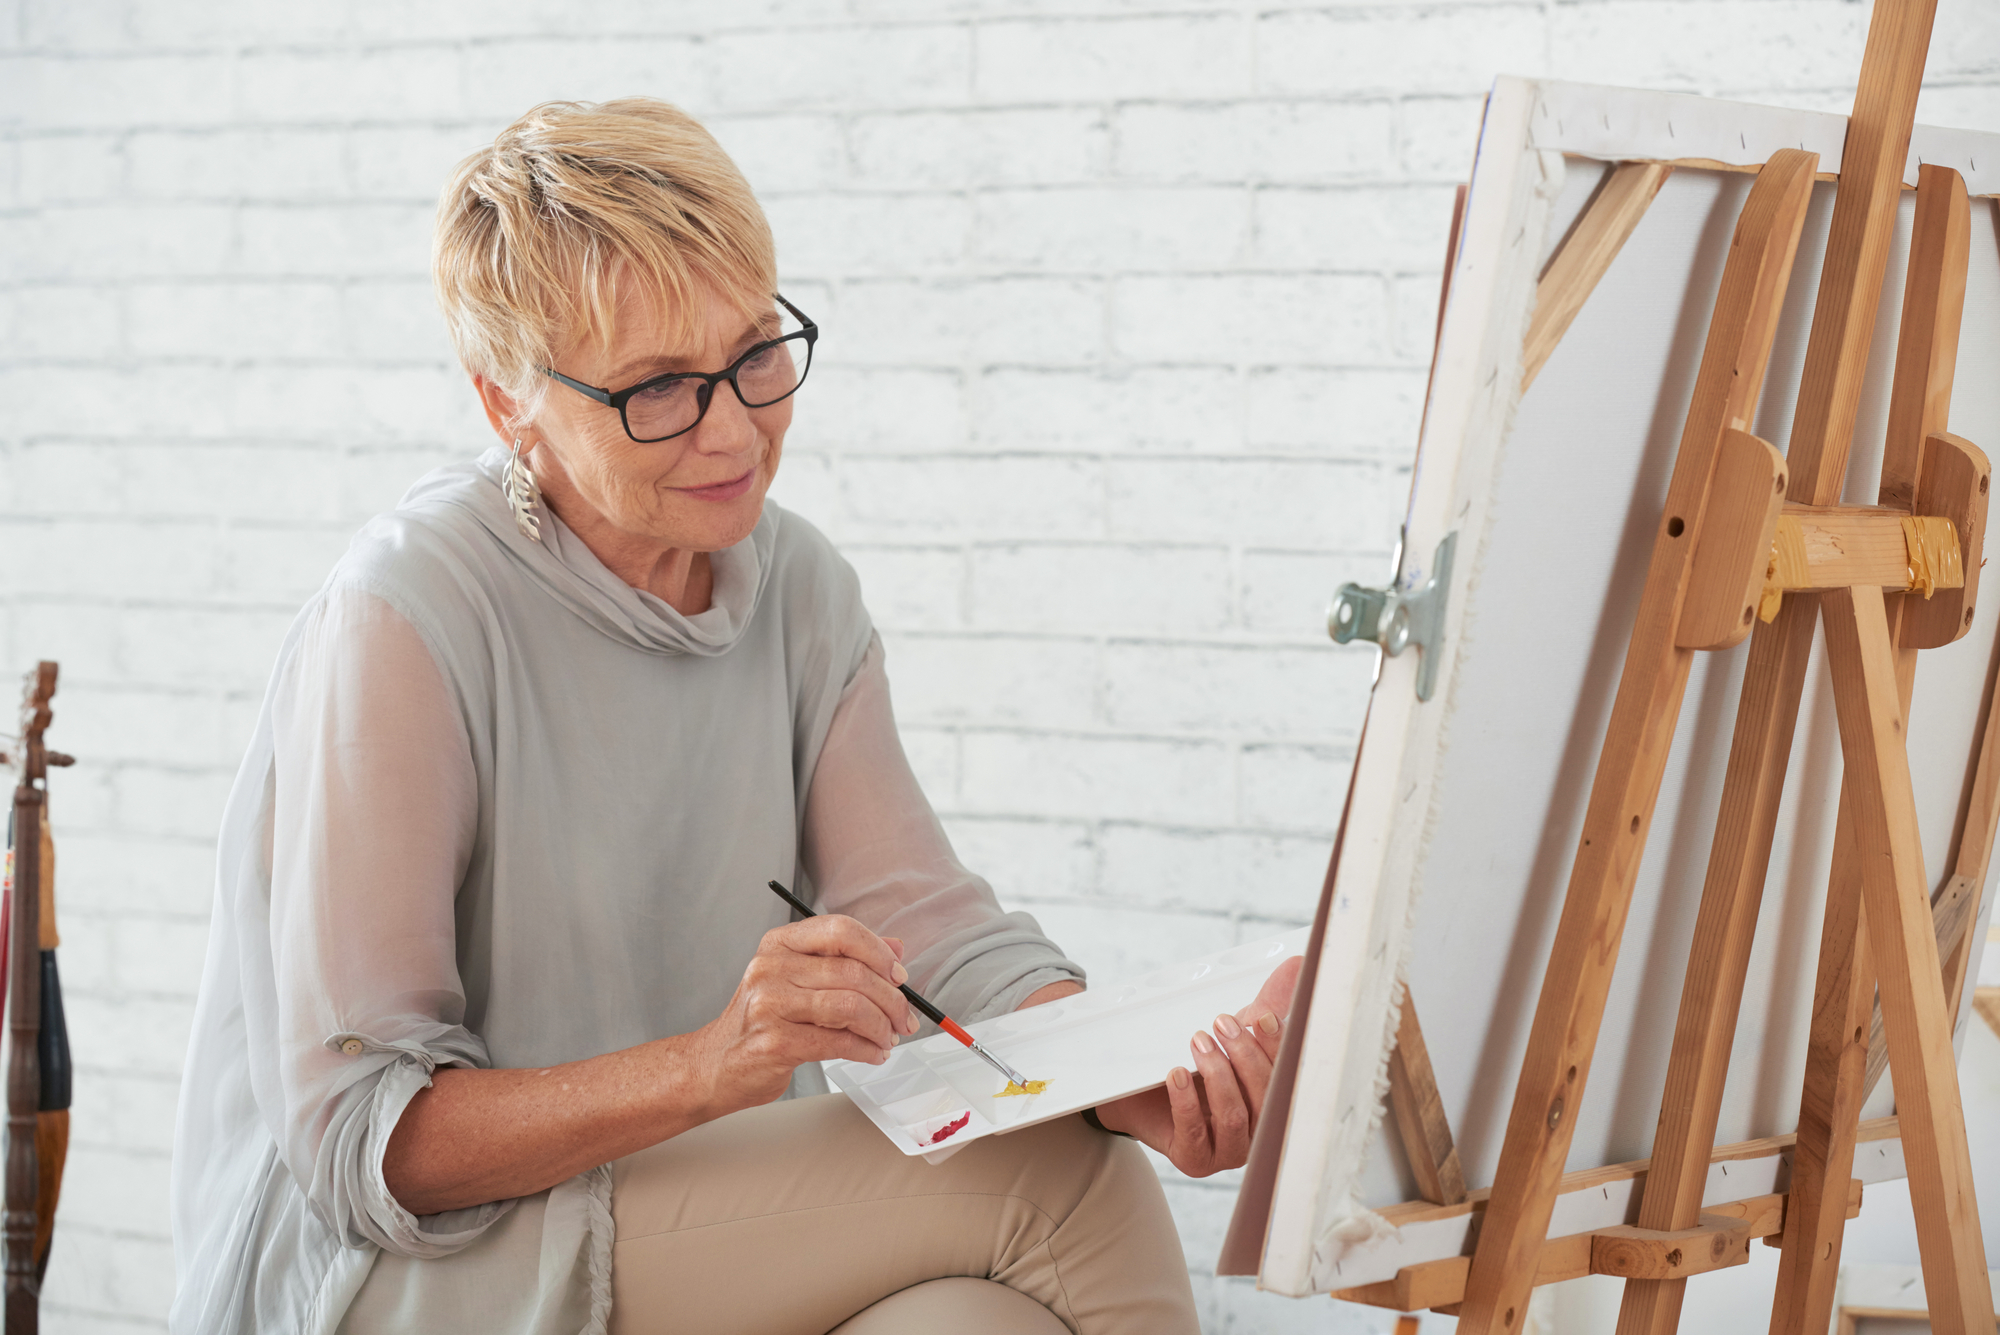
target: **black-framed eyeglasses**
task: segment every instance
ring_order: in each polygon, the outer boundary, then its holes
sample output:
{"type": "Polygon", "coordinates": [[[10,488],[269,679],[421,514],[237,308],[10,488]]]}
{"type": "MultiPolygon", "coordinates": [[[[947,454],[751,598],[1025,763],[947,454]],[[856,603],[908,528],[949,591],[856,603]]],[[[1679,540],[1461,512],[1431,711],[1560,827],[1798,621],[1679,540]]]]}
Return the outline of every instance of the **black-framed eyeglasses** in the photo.
{"type": "Polygon", "coordinates": [[[548,367],[540,368],[545,375],[594,400],[618,410],[628,437],[638,443],[657,443],[691,431],[705,417],[719,384],[727,381],[743,406],[753,409],[771,406],[794,394],[807,377],[818,332],[817,325],[778,293],[773,297],[802,327],[796,332],[755,344],[730,366],[716,373],[668,373],[617,391],[587,385],[548,367]]]}

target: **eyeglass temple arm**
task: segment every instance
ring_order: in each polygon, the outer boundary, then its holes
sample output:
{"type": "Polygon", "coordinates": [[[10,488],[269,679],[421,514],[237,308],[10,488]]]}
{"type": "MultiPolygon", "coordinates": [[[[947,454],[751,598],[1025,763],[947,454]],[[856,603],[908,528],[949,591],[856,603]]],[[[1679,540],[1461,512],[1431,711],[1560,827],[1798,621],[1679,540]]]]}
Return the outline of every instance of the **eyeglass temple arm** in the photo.
{"type": "Polygon", "coordinates": [[[817,332],[817,324],[780,294],[774,292],[773,297],[796,319],[800,322],[803,331],[817,332]]]}
{"type": "Polygon", "coordinates": [[[541,372],[550,378],[602,404],[612,406],[613,392],[580,382],[551,368],[541,367],[541,372]]]}

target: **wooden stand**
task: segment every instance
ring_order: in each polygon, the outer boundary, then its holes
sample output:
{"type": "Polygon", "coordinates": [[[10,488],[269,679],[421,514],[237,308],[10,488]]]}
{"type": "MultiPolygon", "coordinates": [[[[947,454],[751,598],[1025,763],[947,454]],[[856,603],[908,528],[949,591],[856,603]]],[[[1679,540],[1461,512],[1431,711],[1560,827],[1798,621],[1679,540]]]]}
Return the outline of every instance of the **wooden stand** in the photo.
{"type": "MultiPolygon", "coordinates": [[[[48,1252],[67,1141],[67,1085],[52,1108],[41,1060],[44,1021],[45,953],[54,951],[51,858],[45,859],[46,768],[71,764],[73,758],[45,749],[43,735],[51,720],[58,665],[44,661],[26,676],[19,736],[1,762],[12,762],[17,778],[13,807],[14,850],[6,943],[7,1096],[4,1227],[5,1275],[4,1335],[33,1335],[38,1330],[40,1286],[48,1252]]],[[[66,1036],[57,1049],[61,1064],[67,1061],[66,1036]]],[[[53,994],[57,1020],[60,1016],[60,992],[53,994]]]]}
{"type": "MultiPolygon", "coordinates": [[[[1953,642],[1971,625],[1991,473],[1984,454],[1946,430],[1967,266],[1968,199],[1955,171],[1922,168],[1878,507],[1839,507],[1936,0],[1877,0],[1841,167],[1832,226],[1788,455],[1749,434],[1818,164],[1814,153],[1781,150],[1762,168],[1736,227],[1491,1192],[1462,1206],[1449,1201],[1449,1131],[1422,1111],[1436,1096],[1419,1044],[1406,1044],[1392,1078],[1397,1117],[1424,1190],[1444,1208],[1485,1208],[1474,1255],[1408,1268],[1394,1282],[1336,1295],[1379,1304],[1457,1309],[1464,1332],[1510,1335],[1521,1329],[1533,1286],[1590,1272],[1627,1278],[1619,1335],[1673,1332],[1688,1276],[1745,1262],[1749,1239],[1781,1232],[1783,1255],[1771,1331],[1817,1334],[1830,1326],[1843,1227],[1860,1203],[1851,1175],[1876,997],[1898,1116],[1935,1331],[1988,1335],[1995,1329],[1951,1039],[1967,949],[1943,920],[1973,921],[1991,850],[2000,745],[1989,726],[1953,880],[1934,911],[1925,882],[1904,729],[1919,650],[1953,642]],[[1644,1176],[1638,1224],[1550,1241],[1547,1235],[1644,845],[1695,652],[1729,647],[1752,640],[1651,1161],[1624,1169],[1644,1176]],[[1790,1191],[1704,1212],[1702,1198],[1712,1158],[1718,1114],[1810,651],[1823,623],[1845,767],[1790,1191]]],[[[1548,270],[1527,366],[1536,371],[1583,298],[1550,301],[1549,283],[1593,285],[1659,185],[1659,170],[1626,169],[1614,177],[1548,270]]]]}

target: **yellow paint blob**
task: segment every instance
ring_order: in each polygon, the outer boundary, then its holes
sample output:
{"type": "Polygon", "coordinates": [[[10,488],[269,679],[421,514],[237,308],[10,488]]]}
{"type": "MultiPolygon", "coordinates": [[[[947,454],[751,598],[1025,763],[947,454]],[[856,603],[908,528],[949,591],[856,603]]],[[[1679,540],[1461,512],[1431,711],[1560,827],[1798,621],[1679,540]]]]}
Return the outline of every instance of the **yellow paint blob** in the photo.
{"type": "Polygon", "coordinates": [[[1029,1095],[1037,1095],[1044,1092],[1050,1082],[1043,1080],[1030,1080],[1024,1085],[1009,1082],[1003,1090],[994,1096],[995,1098],[1029,1095]]]}

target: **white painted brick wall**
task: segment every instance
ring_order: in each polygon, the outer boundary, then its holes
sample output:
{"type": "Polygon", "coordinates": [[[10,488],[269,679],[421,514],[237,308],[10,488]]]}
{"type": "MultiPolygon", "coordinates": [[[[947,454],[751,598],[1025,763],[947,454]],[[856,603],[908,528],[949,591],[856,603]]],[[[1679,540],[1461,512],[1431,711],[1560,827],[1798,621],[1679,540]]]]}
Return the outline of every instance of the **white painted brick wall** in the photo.
{"type": "MultiPolygon", "coordinates": [[[[1319,880],[1368,680],[1369,658],[1325,642],[1321,609],[1340,579],[1382,576],[1408,478],[1452,186],[1467,172],[1483,89],[1496,71],[1651,85],[1844,111],[1867,17],[1854,0],[713,0],[442,0],[281,5],[264,0],[0,0],[0,642],[9,674],[41,656],[65,666],[54,740],[84,762],[55,780],[69,1000],[78,1065],[74,1148],[48,1297],[53,1332],[158,1329],[173,1284],[164,1208],[172,1106],[205,932],[217,814],[282,631],[357,524],[430,466],[485,445],[486,429],[451,359],[426,288],[429,211],[446,168],[536,100],[652,93],[704,115],[759,188],[777,231],[787,290],[827,331],[777,491],[852,554],[885,634],[909,749],[963,853],[1106,979],[1303,919],[1319,880]]],[[[1387,1315],[1278,1299],[1208,1278],[1234,1183],[1167,1181],[1211,1331],[1386,1330],[1387,1315]]],[[[1984,0],[1943,0],[1924,114],[1945,124],[2000,125],[2000,11],[1984,0]]]]}

